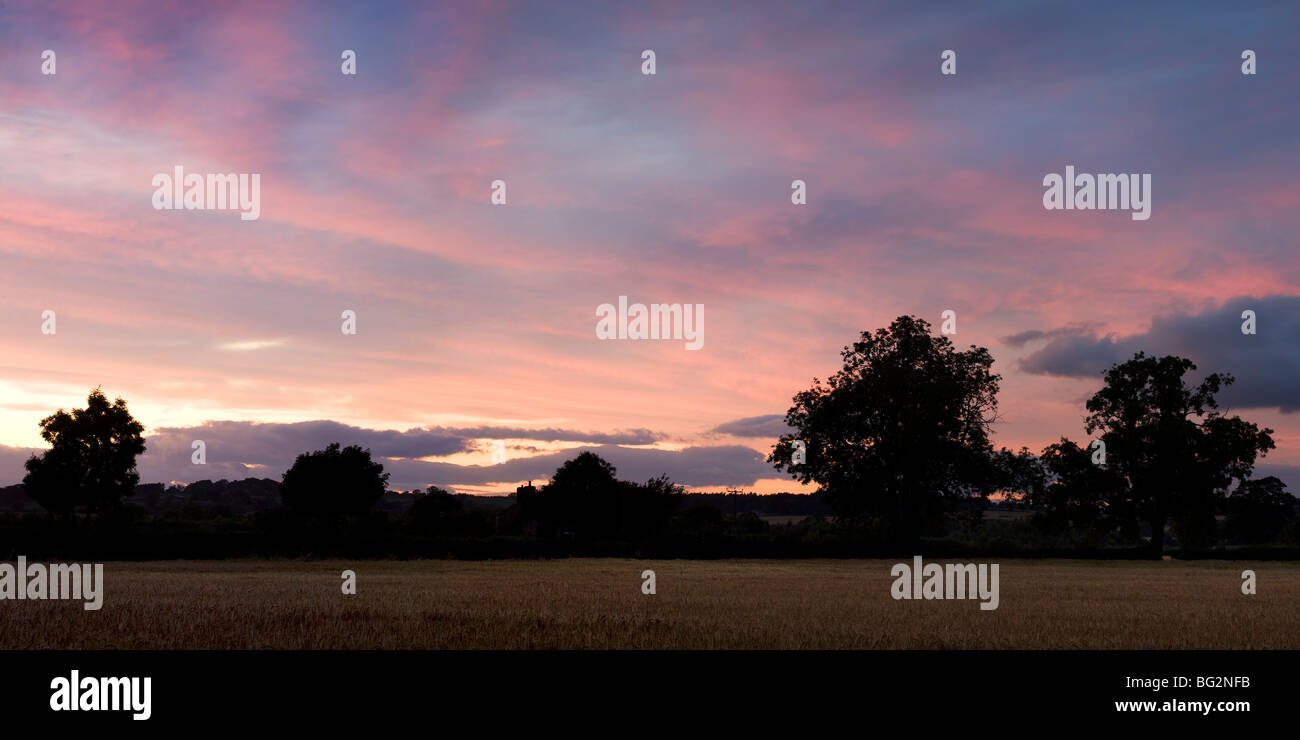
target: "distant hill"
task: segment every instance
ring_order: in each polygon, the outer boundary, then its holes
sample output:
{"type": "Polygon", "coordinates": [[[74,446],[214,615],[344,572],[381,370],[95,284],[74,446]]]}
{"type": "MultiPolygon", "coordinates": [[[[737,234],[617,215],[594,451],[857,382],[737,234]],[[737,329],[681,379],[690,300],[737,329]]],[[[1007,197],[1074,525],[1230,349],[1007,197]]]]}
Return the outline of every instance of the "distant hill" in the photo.
{"type": "MultiPolygon", "coordinates": [[[[230,513],[244,513],[280,507],[279,482],[271,479],[259,478],[249,478],[237,481],[219,480],[202,480],[184,486],[178,485],[166,486],[161,483],[141,484],[136,486],[132,495],[124,499],[124,503],[141,506],[153,513],[182,509],[187,506],[208,509],[221,507],[230,513]]],[[[22,484],[0,488],[0,511],[19,513],[41,511],[41,506],[30,500],[22,484]]]]}
{"type": "MultiPolygon", "coordinates": [[[[181,510],[186,507],[208,510],[219,508],[230,514],[240,514],[281,508],[280,481],[264,478],[247,478],[240,480],[201,480],[187,485],[141,484],[136,486],[132,496],[124,499],[125,503],[141,506],[152,513],[181,510]]],[[[0,487],[0,512],[21,513],[42,511],[41,507],[29,498],[22,484],[0,487]]],[[[374,507],[374,511],[404,513],[426,493],[422,491],[388,491],[374,507]]],[[[515,500],[513,496],[479,496],[456,494],[467,510],[498,511],[508,508],[515,500]]]]}
{"type": "Polygon", "coordinates": [[[698,505],[707,505],[717,509],[724,514],[753,513],[762,516],[830,516],[831,509],[824,496],[818,493],[808,494],[783,493],[767,494],[743,493],[739,494],[725,493],[697,493],[683,494],[681,505],[683,509],[698,505]]]}
{"type": "MultiPolygon", "coordinates": [[[[281,508],[278,480],[263,478],[247,478],[240,480],[202,480],[186,485],[140,484],[124,503],[140,505],[153,514],[195,507],[206,510],[219,507],[230,515],[281,508]]],[[[726,514],[754,513],[763,516],[829,516],[830,508],[819,494],[688,493],[683,495],[680,508],[684,509],[699,505],[711,506],[726,514]]],[[[29,499],[22,484],[0,487],[0,512],[38,512],[42,507],[29,499]]],[[[467,510],[478,510],[487,513],[500,512],[512,506],[517,499],[512,495],[495,496],[455,494],[467,510]]],[[[403,513],[426,494],[422,491],[388,491],[373,508],[376,512],[403,513]]]]}
{"type": "Polygon", "coordinates": [[[0,512],[14,512],[41,511],[41,506],[28,497],[24,488],[21,484],[0,487],[0,512]]]}

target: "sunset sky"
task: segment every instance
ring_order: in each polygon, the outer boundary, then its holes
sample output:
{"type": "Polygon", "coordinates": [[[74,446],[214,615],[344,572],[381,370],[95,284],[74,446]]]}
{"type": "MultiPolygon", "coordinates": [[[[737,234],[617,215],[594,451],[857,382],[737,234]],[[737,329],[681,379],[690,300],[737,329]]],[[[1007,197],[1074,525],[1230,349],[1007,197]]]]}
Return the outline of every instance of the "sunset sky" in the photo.
{"type": "Polygon", "coordinates": [[[906,313],[940,325],[944,309],[957,312],[956,344],[988,346],[1003,377],[995,444],[1038,450],[1063,435],[1085,441],[1083,401],[1099,387],[1102,369],[1139,351],[1180,354],[1239,380],[1222,398],[1233,412],[1274,429],[1277,446],[1260,468],[1300,488],[1300,47],[1297,3],[1167,3],[783,3],[34,3],[0,2],[0,486],[21,480],[23,460],[43,446],[37,422],[56,409],[82,406],[91,387],[125,398],[148,432],[142,482],[280,476],[296,454],[336,441],[371,447],[402,489],[438,484],[464,492],[510,491],[520,481],[545,478],[578,448],[599,450],[627,480],[662,474],[699,489],[803,490],[763,462],[795,393],[838,370],[842,346],[906,313]],[[1085,173],[1151,173],[1151,219],[1135,222],[1127,211],[1045,211],[1043,178],[1070,165],[1085,173]],[[152,178],[179,165],[194,173],[260,173],[261,218],[245,222],[235,211],[154,210],[152,178]],[[598,305],[630,301],[705,305],[704,348],[688,352],[681,341],[600,341],[595,332],[598,305]],[[208,465],[190,465],[191,440],[206,441],[208,465]],[[790,203],[793,179],[807,181],[808,205],[790,203]],[[944,49],[957,52],[957,75],[939,74],[944,49]],[[356,50],[357,75],[340,73],[342,50],[356,50]],[[1242,335],[1240,313],[1257,312],[1258,334],[1242,335]],[[1257,52],[1258,74],[1242,75],[1242,50],[1257,52]],[[508,204],[489,203],[495,179],[507,182],[508,204]],[[340,332],[342,311],[357,312],[357,334],[340,332]],[[41,74],[44,49],[57,52],[57,74],[41,74]],[[644,49],[656,51],[656,75],[640,73],[644,49]],[[41,333],[45,310],[57,313],[57,334],[41,333]],[[493,464],[495,440],[505,440],[508,461],[493,464]]]}

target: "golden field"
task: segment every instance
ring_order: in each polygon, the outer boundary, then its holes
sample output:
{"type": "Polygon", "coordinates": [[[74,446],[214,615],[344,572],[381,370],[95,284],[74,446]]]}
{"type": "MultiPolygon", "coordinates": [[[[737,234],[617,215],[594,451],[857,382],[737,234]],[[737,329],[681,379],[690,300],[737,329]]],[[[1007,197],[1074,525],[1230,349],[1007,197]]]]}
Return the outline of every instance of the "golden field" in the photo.
{"type": "Polygon", "coordinates": [[[0,601],[0,649],[1123,649],[1300,649],[1300,564],[1275,562],[1000,560],[1000,606],[995,611],[980,611],[977,601],[895,601],[890,595],[892,560],[715,561],[572,559],[543,561],[234,561],[106,563],[104,605],[100,611],[85,611],[80,601],[0,601]],[[345,568],[357,572],[358,594],[342,595],[340,574],[345,568]],[[1258,595],[1241,594],[1241,571],[1256,570],[1258,595]],[[656,571],[657,595],[641,594],[642,570],[656,571]]]}

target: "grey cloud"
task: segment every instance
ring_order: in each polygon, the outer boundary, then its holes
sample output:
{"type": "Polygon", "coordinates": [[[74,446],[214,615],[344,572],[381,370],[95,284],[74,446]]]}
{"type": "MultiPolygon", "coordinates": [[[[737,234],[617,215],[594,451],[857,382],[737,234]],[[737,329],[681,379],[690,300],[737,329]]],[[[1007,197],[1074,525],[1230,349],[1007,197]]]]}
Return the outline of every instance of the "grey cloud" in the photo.
{"type": "Polygon", "coordinates": [[[1138,346],[1138,342],[1120,343],[1113,334],[1098,338],[1092,335],[1077,336],[1059,336],[1049,342],[1046,346],[1020,361],[1020,368],[1030,373],[1071,377],[1099,377],[1103,371],[1115,363],[1131,357],[1136,350],[1129,351],[1128,346],[1138,346]]]}
{"type": "Polygon", "coordinates": [[[619,479],[642,481],[664,474],[678,484],[695,486],[751,485],[760,478],[773,477],[777,472],[764,462],[764,456],[753,449],[739,445],[691,447],[682,450],[638,449],[609,445],[569,449],[537,456],[509,460],[498,465],[470,466],[412,460],[386,461],[385,466],[392,474],[391,486],[400,488],[427,485],[478,485],[520,480],[547,480],[563,462],[585,451],[592,451],[616,466],[619,479]],[[412,481],[412,485],[397,485],[397,480],[412,481]]]}
{"type": "Polygon", "coordinates": [[[536,429],[509,427],[486,427],[452,429],[432,428],[470,438],[513,439],[525,439],[541,441],[568,441],[601,444],[648,445],[665,438],[665,435],[643,428],[620,430],[610,433],[584,432],[554,428],[536,429]]]}
{"type": "Polygon", "coordinates": [[[1073,325],[1050,330],[1030,330],[1002,337],[1000,341],[1010,346],[1018,348],[1037,340],[1086,334],[1095,327],[1093,323],[1083,325],[1073,325]]]}
{"type": "Polygon", "coordinates": [[[741,437],[754,437],[777,438],[792,430],[785,422],[783,413],[742,418],[715,426],[711,431],[718,434],[726,434],[741,437]]]}
{"type": "Polygon", "coordinates": [[[432,427],[405,430],[372,430],[325,420],[292,423],[260,423],[237,421],[216,421],[189,428],[161,428],[148,438],[150,447],[165,450],[170,453],[184,450],[187,457],[193,440],[202,439],[212,454],[218,447],[226,459],[257,463],[267,462],[269,450],[292,457],[302,452],[321,448],[332,442],[369,448],[375,456],[390,458],[415,458],[444,456],[476,449],[475,439],[526,439],[551,442],[562,441],[598,444],[651,444],[663,436],[645,429],[604,433],[593,433],[553,428],[539,429],[487,426],[467,428],[432,427]]]}
{"type": "MultiPolygon", "coordinates": [[[[212,422],[191,428],[164,428],[146,438],[146,452],[137,462],[142,482],[189,482],[204,479],[259,477],[279,479],[300,452],[321,448],[331,442],[368,446],[390,474],[389,486],[398,489],[416,489],[431,485],[481,485],[530,479],[547,480],[557,467],[583,450],[592,450],[617,466],[621,478],[640,481],[666,473],[675,482],[690,486],[746,485],[773,474],[760,453],[743,446],[690,447],[679,451],[629,448],[613,444],[597,444],[534,456],[513,458],[499,465],[468,465],[413,459],[418,456],[439,454],[432,450],[469,450],[475,437],[565,439],[571,434],[560,430],[531,430],[499,427],[397,431],[364,429],[326,421],[295,424],[257,424],[246,422],[212,422]],[[191,463],[193,440],[205,441],[207,464],[199,466],[191,463]]],[[[19,482],[24,474],[23,461],[44,450],[0,446],[0,486],[19,482]]],[[[644,443],[659,436],[644,430],[627,433],[585,435],[644,443]]]]}
{"type": "Polygon", "coordinates": [[[202,440],[206,443],[210,457],[219,453],[220,458],[256,463],[265,462],[271,454],[294,456],[300,453],[321,448],[333,441],[347,445],[355,444],[371,449],[374,454],[383,457],[416,457],[448,455],[473,449],[470,437],[442,429],[372,430],[324,420],[292,423],[259,423],[239,421],[211,421],[192,428],[162,427],[148,437],[148,445],[151,450],[165,451],[169,454],[182,450],[188,459],[192,440],[202,440]]]}
{"type": "Polygon", "coordinates": [[[1300,410],[1300,336],[1300,296],[1274,296],[1260,297],[1234,297],[1218,307],[1195,314],[1177,314],[1155,318],[1148,332],[1127,337],[1091,334],[1057,335],[1044,347],[1021,360],[1020,367],[1030,373],[1061,376],[1098,378],[1113,363],[1124,361],[1140,350],[1148,354],[1185,356],[1196,363],[1199,373],[1228,372],[1235,376],[1237,382],[1220,394],[1222,404],[1239,408],[1277,408],[1286,414],[1300,410]],[[1248,308],[1257,314],[1257,334],[1242,335],[1242,312],[1248,308]]]}
{"type": "Polygon", "coordinates": [[[20,482],[26,473],[24,466],[25,461],[32,456],[40,454],[42,450],[31,448],[23,448],[0,445],[0,486],[11,485],[20,482]]]}

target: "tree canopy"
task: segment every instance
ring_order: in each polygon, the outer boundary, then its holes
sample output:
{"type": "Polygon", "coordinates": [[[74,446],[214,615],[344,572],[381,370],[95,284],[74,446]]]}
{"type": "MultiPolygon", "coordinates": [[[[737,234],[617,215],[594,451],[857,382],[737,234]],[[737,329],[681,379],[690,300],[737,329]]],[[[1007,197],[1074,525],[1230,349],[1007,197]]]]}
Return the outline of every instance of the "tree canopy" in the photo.
{"type": "Polygon", "coordinates": [[[370,451],[355,445],[340,449],[340,443],[329,444],[324,450],[300,454],[291,468],[285,472],[281,486],[281,498],[285,507],[295,512],[312,516],[329,517],[365,514],[384,494],[389,474],[384,472],[382,464],[372,461],[370,451]]]}
{"type": "Polygon", "coordinates": [[[62,409],[40,421],[41,437],[51,445],[51,449],[26,461],[23,484],[31,498],[53,513],[68,517],[81,505],[91,512],[103,512],[119,506],[122,498],[131,495],[140,478],[136,470],[136,457],[144,452],[143,425],[133,418],[121,397],[111,403],[102,391],[97,388],[89,393],[86,407],[67,412],[62,409]]]}
{"type": "Polygon", "coordinates": [[[917,317],[901,316],[876,333],[863,332],[859,341],[843,350],[844,367],[824,384],[815,377],[811,388],[796,395],[785,422],[795,430],[781,437],[767,460],[802,482],[818,482],[838,517],[871,517],[887,522],[899,542],[914,543],[928,529],[942,524],[945,512],[958,502],[987,495],[999,485],[987,432],[996,417],[996,397],[1000,377],[991,371],[993,360],[987,349],[974,346],[959,352],[946,337],[931,335],[929,323],[917,317]],[[807,458],[799,462],[797,450],[807,458]]]}
{"type": "Polygon", "coordinates": [[[1246,481],[1239,485],[1228,498],[1227,505],[1226,532],[1229,539],[1246,543],[1263,543],[1276,541],[1297,518],[1297,499],[1286,491],[1286,485],[1274,475],[1258,479],[1246,481]]]}
{"type": "Polygon", "coordinates": [[[643,484],[617,480],[615,467],[593,452],[585,451],[560,465],[551,481],[538,490],[521,493],[519,503],[525,520],[537,521],[539,535],[551,538],[570,538],[576,541],[594,542],[606,539],[636,541],[661,531],[668,525],[682,490],[662,475],[643,484]]]}
{"type": "Polygon", "coordinates": [[[1044,449],[1040,458],[1042,481],[1026,492],[1024,499],[1036,510],[1035,519],[1042,528],[1055,532],[1073,530],[1097,536],[1118,530],[1128,537],[1137,538],[1137,521],[1124,479],[1112,466],[1101,464],[1095,452],[1064,437],[1044,449]]]}
{"type": "Polygon", "coordinates": [[[1173,356],[1155,357],[1139,352],[1131,359],[1113,366],[1105,373],[1103,387],[1087,401],[1086,427],[1106,444],[1108,464],[1125,482],[1112,496],[1131,503],[1138,516],[1151,525],[1151,548],[1157,555],[1163,551],[1166,524],[1172,521],[1183,544],[1201,545],[1213,538],[1215,514],[1233,483],[1248,480],[1257,457],[1274,447],[1271,430],[1219,412],[1215,394],[1235,381],[1230,374],[1211,373],[1195,386],[1185,381],[1183,376],[1197,368],[1189,359],[1173,356]]]}
{"type": "Polygon", "coordinates": [[[440,536],[454,536],[483,537],[491,534],[491,525],[481,511],[471,511],[467,510],[462,499],[438,486],[429,486],[425,494],[411,508],[408,515],[415,532],[440,536]]]}

